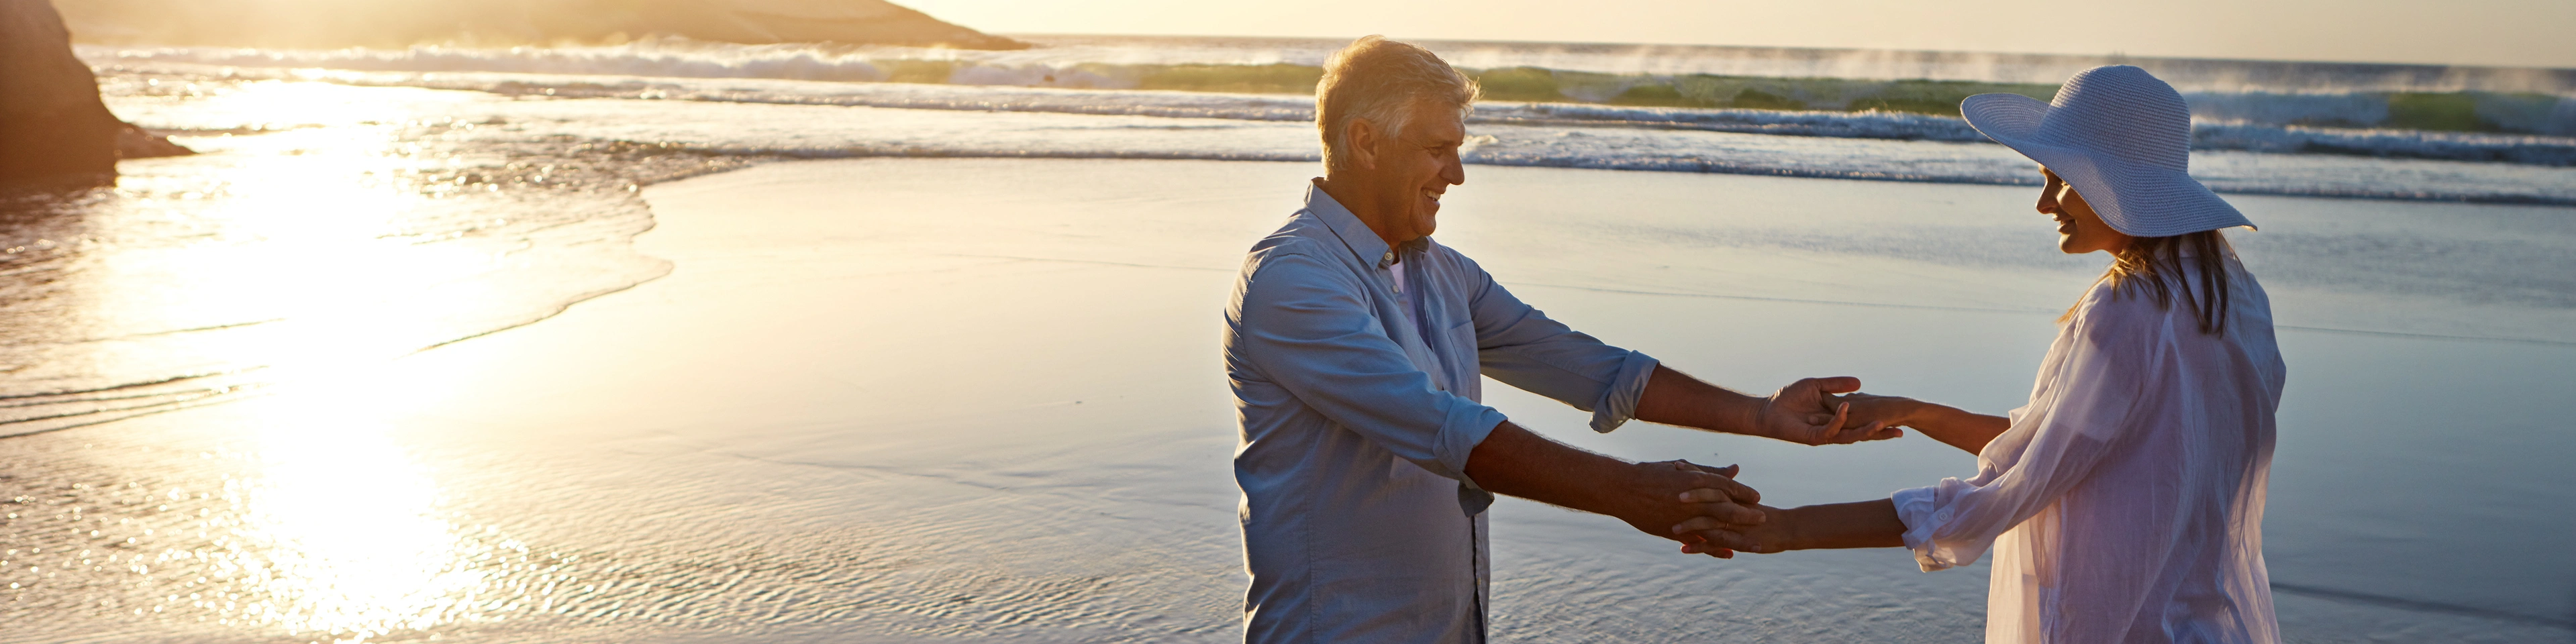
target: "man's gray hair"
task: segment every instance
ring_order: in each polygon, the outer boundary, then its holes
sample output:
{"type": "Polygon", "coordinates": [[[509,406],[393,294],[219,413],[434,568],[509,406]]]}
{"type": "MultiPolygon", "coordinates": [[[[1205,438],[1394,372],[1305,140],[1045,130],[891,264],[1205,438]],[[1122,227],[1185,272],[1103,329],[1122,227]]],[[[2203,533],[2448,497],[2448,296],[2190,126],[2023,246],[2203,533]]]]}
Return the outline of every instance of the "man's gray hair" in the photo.
{"type": "Polygon", "coordinates": [[[1344,169],[1349,154],[1344,139],[1352,119],[1368,119],[1385,138],[1399,137],[1417,106],[1427,100],[1454,107],[1464,119],[1481,93],[1478,84],[1429,51],[1418,46],[1370,34],[1333,54],[1326,62],[1316,92],[1316,113],[1328,170],[1344,169]]]}

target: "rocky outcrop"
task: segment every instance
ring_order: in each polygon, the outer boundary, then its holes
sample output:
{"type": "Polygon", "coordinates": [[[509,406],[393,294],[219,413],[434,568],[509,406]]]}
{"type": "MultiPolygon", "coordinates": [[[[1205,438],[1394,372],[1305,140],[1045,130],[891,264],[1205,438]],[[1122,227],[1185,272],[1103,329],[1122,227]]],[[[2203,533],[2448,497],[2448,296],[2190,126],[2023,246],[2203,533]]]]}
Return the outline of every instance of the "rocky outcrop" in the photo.
{"type": "Polygon", "coordinates": [[[518,45],[615,42],[658,35],[747,44],[803,42],[993,49],[1025,49],[1025,43],[972,30],[881,0],[60,0],[64,12],[85,42],[145,45],[197,45],[291,48],[402,47],[419,44],[518,45]]]}
{"type": "Polygon", "coordinates": [[[709,19],[688,32],[672,32],[683,37],[741,43],[774,42],[836,42],[936,46],[972,49],[1020,49],[1029,46],[1016,40],[988,35],[934,18],[912,9],[877,0],[729,0],[691,3],[709,19]]]}
{"type": "Polygon", "coordinates": [[[48,0],[0,0],[0,182],[113,176],[118,158],[188,154],[187,150],[115,118],[101,101],[92,71],[74,56],[65,25],[48,0]]]}
{"type": "Polygon", "coordinates": [[[95,76],[71,51],[68,32],[48,0],[0,0],[0,181],[17,181],[75,175],[110,175],[115,171],[117,134],[125,125],[110,113],[99,98],[95,76]]]}

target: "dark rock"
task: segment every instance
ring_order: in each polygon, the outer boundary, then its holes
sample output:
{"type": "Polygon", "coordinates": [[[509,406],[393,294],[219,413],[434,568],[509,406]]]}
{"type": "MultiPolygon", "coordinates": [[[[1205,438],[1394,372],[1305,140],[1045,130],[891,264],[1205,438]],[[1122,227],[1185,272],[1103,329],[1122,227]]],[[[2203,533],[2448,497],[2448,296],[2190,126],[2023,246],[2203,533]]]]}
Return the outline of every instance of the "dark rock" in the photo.
{"type": "Polygon", "coordinates": [[[404,47],[417,44],[538,45],[617,42],[655,36],[749,44],[804,42],[993,49],[1026,49],[1027,43],[977,32],[882,0],[377,0],[330,2],[277,2],[269,0],[62,0],[63,11],[87,42],[140,45],[189,45],[291,48],[404,47]]]}
{"type": "Polygon", "coordinates": [[[14,182],[82,175],[112,176],[116,167],[118,134],[126,125],[113,116],[100,100],[96,81],[90,69],[73,55],[68,31],[48,0],[0,0],[0,181],[14,182]]]}
{"type": "Polygon", "coordinates": [[[183,155],[194,152],[116,118],[101,101],[94,73],[74,55],[64,22],[48,0],[0,0],[0,183],[55,183],[113,178],[117,159],[183,155]]]}

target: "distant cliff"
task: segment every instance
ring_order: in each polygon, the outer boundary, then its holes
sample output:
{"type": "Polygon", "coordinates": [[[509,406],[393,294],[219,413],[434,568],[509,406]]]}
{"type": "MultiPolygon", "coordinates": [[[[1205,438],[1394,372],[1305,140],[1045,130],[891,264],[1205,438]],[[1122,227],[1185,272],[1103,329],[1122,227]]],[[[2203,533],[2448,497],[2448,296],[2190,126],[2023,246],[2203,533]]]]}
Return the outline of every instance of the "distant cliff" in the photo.
{"type": "Polygon", "coordinates": [[[165,156],[190,152],[118,120],[102,103],[93,72],[74,56],[64,23],[47,0],[0,0],[0,182],[87,176],[111,176],[120,157],[165,156]]]}
{"type": "Polygon", "coordinates": [[[616,42],[655,35],[744,44],[820,42],[984,49],[1020,49],[1027,44],[951,24],[882,0],[57,0],[82,42],[128,45],[195,45],[288,48],[402,47],[419,44],[522,45],[616,42]]]}

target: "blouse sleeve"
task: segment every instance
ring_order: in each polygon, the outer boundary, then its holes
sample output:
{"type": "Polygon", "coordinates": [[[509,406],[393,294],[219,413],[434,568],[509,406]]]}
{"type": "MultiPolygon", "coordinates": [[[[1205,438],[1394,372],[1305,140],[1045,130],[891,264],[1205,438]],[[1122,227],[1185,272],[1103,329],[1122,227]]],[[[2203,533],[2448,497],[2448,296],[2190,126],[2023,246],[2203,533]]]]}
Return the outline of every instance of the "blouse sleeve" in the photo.
{"type": "Polygon", "coordinates": [[[1896,509],[1907,529],[1902,538],[1925,572],[1975,563],[2001,534],[2045,509],[2086,478],[2104,458],[2141,429],[2133,416],[2149,388],[2169,366],[2173,337],[2161,311],[2141,297],[2112,298],[2106,288],[2097,288],[2050,350],[2029,404],[2013,412],[2010,427],[1980,454],[1980,473],[1969,480],[1946,479],[1934,486],[1904,490],[1893,495],[1896,509]]]}

